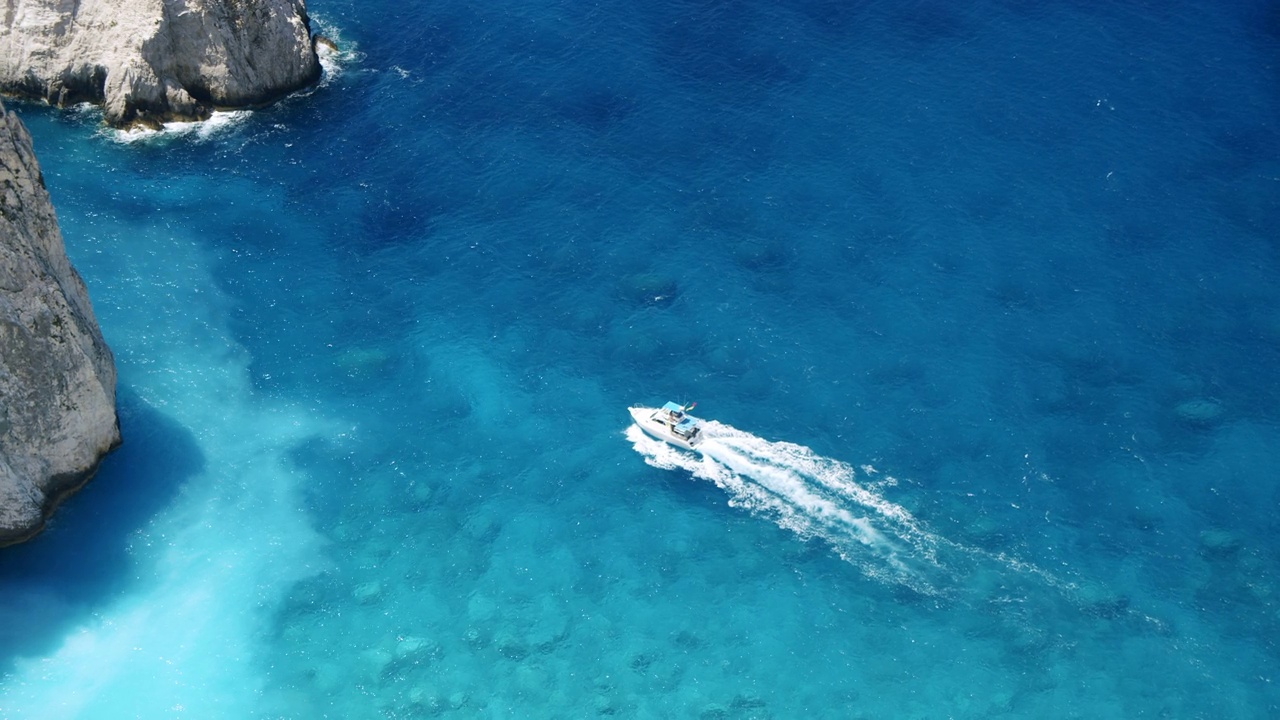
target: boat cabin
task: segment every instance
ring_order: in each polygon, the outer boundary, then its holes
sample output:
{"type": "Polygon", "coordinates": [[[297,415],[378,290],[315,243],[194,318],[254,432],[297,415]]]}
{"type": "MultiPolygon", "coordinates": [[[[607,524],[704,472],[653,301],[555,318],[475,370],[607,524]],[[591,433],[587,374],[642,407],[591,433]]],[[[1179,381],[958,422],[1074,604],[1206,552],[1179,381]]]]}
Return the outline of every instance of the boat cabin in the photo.
{"type": "Polygon", "coordinates": [[[658,415],[672,433],[687,440],[692,440],[699,432],[698,421],[685,413],[684,407],[672,402],[667,402],[663,407],[658,415]]]}

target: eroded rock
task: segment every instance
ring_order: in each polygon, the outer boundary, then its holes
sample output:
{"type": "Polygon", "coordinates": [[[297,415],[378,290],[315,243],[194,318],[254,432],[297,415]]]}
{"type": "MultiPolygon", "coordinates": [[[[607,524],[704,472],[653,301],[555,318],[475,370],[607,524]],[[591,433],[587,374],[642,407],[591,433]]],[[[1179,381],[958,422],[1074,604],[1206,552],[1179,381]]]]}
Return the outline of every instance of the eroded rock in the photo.
{"type": "Polygon", "coordinates": [[[114,126],[153,126],[165,121],[207,118],[214,109],[258,106],[317,81],[321,72],[304,0],[10,0],[0,28],[0,91],[26,97],[42,98],[59,107],[89,101],[103,106],[105,122],[114,126]]]}
{"type": "Polygon", "coordinates": [[[99,330],[83,280],[70,264],[28,132],[19,119],[0,106],[0,545],[21,541],[37,533],[60,500],[92,478],[102,458],[121,442],[115,403],[116,373],[113,356],[99,330]]]}

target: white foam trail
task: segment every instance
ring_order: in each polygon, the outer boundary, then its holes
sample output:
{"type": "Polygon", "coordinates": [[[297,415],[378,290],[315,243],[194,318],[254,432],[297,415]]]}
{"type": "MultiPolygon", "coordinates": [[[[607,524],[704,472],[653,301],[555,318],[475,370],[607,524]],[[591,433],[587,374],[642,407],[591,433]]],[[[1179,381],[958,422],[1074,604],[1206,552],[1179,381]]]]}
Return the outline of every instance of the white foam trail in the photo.
{"type": "Polygon", "coordinates": [[[648,436],[633,423],[625,434],[648,464],[663,469],[682,469],[714,483],[729,494],[729,504],[768,518],[805,539],[818,539],[829,544],[836,553],[869,576],[890,583],[903,585],[927,595],[949,595],[963,588],[961,582],[986,565],[1038,580],[1073,596],[1077,587],[1040,567],[1005,552],[994,552],[953,541],[937,534],[905,508],[887,499],[882,492],[897,485],[897,480],[868,465],[861,466],[866,477],[879,476],[875,481],[859,481],[852,465],[818,455],[809,448],[794,443],[769,441],[719,422],[703,421],[704,440],[699,446],[700,454],[683,451],[648,436]]]}
{"type": "Polygon", "coordinates": [[[936,557],[939,540],[906,510],[856,482],[852,466],[814,454],[809,448],[789,443],[768,441],[715,421],[704,421],[704,438],[698,455],[681,451],[648,436],[632,424],[626,435],[650,465],[665,469],[681,468],[712,482],[729,494],[729,504],[766,517],[805,539],[819,539],[828,543],[840,557],[860,568],[868,576],[907,586],[926,594],[938,593],[937,581],[948,574],[936,557]]]}

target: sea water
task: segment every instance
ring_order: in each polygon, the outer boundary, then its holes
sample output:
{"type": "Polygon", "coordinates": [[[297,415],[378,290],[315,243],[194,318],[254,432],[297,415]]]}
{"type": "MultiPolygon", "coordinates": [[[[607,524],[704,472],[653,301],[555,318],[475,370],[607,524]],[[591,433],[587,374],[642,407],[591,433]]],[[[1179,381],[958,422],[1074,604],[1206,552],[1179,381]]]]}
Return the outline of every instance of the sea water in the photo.
{"type": "Polygon", "coordinates": [[[1280,111],[1280,16],[1272,3],[743,2],[400,4],[315,0],[308,9],[340,48],[321,86],[269,108],[142,138],[101,130],[99,115],[11,103],[30,127],[73,261],[84,276],[119,369],[123,446],[34,542],[0,552],[0,718],[990,718],[1270,718],[1280,713],[1280,559],[1276,552],[1280,381],[1280,111]],[[675,450],[629,428],[628,405],[696,401],[709,433],[700,455],[675,450]]]}

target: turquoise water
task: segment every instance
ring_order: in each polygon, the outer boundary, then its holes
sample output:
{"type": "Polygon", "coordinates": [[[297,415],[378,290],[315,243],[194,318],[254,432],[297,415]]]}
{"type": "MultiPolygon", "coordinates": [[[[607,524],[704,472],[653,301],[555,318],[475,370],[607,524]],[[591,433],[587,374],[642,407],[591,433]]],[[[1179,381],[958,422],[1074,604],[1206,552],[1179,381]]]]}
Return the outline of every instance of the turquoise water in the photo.
{"type": "Polygon", "coordinates": [[[99,129],[97,115],[15,105],[32,131],[72,258],[85,277],[120,370],[124,446],[35,542],[0,553],[0,718],[990,718],[1265,718],[1280,715],[1280,557],[1277,552],[1280,391],[1280,154],[1280,18],[1272,3],[1048,4],[904,2],[434,4],[429,7],[319,0],[308,7],[344,51],[320,89],[214,126],[127,142],[99,129]],[[628,405],[696,400],[713,436],[699,458],[661,446],[628,429],[628,405]]]}

